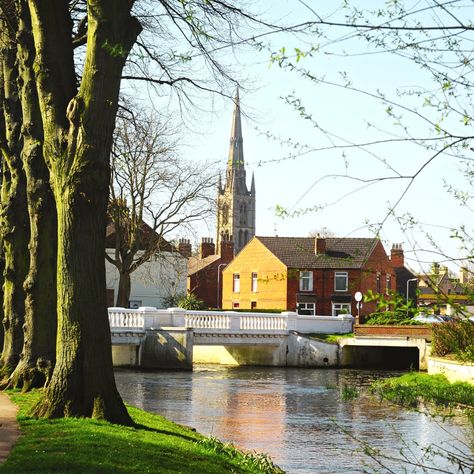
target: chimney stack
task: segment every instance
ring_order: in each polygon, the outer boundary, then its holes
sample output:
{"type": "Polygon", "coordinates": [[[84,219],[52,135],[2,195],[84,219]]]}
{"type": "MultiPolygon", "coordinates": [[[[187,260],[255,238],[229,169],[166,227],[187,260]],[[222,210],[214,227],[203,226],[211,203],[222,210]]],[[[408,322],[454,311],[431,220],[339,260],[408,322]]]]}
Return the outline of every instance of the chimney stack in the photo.
{"type": "Polygon", "coordinates": [[[399,268],[404,267],[404,253],[403,248],[401,243],[395,243],[392,245],[391,254],[391,262],[393,267],[395,268],[399,268]]]}
{"type": "Polygon", "coordinates": [[[183,238],[178,240],[178,250],[183,256],[187,258],[191,257],[192,251],[192,247],[189,239],[185,239],[183,238]]]}
{"type": "Polygon", "coordinates": [[[469,283],[470,278],[469,271],[466,267],[461,267],[460,271],[460,275],[459,279],[461,284],[465,284],[469,283]]]}
{"type": "Polygon", "coordinates": [[[212,238],[207,237],[203,237],[200,246],[200,258],[203,259],[211,255],[215,255],[215,245],[212,238]]]}
{"type": "Polygon", "coordinates": [[[234,244],[232,240],[226,240],[222,239],[220,243],[220,253],[221,261],[224,263],[229,263],[234,257],[234,244]]]}
{"type": "Polygon", "coordinates": [[[315,253],[316,255],[325,254],[326,252],[326,238],[323,238],[318,234],[316,238],[315,239],[315,253]]]}

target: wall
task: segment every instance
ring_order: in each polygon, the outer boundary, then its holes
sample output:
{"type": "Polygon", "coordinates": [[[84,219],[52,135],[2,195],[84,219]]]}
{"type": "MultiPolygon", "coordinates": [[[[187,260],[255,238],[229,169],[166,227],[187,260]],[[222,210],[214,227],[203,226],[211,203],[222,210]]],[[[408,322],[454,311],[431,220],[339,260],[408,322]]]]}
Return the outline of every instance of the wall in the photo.
{"type": "Polygon", "coordinates": [[[462,364],[452,361],[444,359],[432,357],[428,357],[428,374],[443,374],[451,383],[460,381],[474,384],[474,364],[462,364]]]}
{"type": "Polygon", "coordinates": [[[338,356],[339,348],[337,344],[331,344],[316,340],[297,333],[293,333],[281,339],[280,344],[274,345],[247,346],[243,345],[235,346],[194,346],[193,363],[245,366],[308,367],[336,367],[338,363],[338,356]]]}
{"type": "Polygon", "coordinates": [[[134,345],[123,344],[119,345],[112,345],[112,358],[114,367],[134,367],[138,366],[138,346],[134,345]]]}
{"type": "MultiPolygon", "coordinates": [[[[186,294],[187,259],[177,252],[161,252],[159,258],[145,263],[131,274],[131,288],[130,301],[136,301],[139,306],[147,306],[159,308],[165,308],[163,299],[172,294],[186,294]]],[[[116,300],[118,288],[119,276],[117,269],[106,260],[106,280],[107,288],[114,290],[115,301],[116,300]]],[[[108,253],[113,254],[113,249],[107,249],[108,253]]]]}
{"type": "Polygon", "coordinates": [[[192,330],[180,328],[161,328],[158,330],[147,330],[144,341],[140,349],[140,359],[141,367],[147,369],[169,369],[192,370],[193,350],[193,335],[192,330]]]}
{"type": "Polygon", "coordinates": [[[240,309],[250,309],[252,301],[256,302],[256,309],[276,309],[285,310],[287,306],[286,296],[287,278],[287,270],[285,265],[279,260],[263,245],[254,237],[248,244],[223,271],[223,299],[222,304],[224,309],[233,309],[233,303],[237,301],[240,309]],[[233,293],[233,273],[240,273],[240,293],[233,293]],[[257,273],[257,292],[251,292],[251,276],[253,272],[257,273]]]}

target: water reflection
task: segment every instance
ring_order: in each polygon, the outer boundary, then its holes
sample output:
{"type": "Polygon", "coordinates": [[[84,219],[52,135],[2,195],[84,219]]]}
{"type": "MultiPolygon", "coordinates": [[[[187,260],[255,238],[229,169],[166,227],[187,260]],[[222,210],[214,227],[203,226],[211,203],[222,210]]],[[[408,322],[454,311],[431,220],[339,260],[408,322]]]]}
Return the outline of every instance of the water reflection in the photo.
{"type": "MultiPolygon", "coordinates": [[[[218,367],[198,367],[192,372],[152,372],[116,371],[116,379],[120,392],[126,401],[145,410],[158,413],[176,422],[194,427],[201,433],[214,436],[247,449],[270,454],[279,465],[289,472],[308,473],[349,473],[362,472],[367,457],[360,452],[362,441],[389,454],[396,455],[406,442],[409,448],[417,450],[415,443],[425,444],[433,441],[452,440],[446,429],[455,432],[457,436],[465,436],[460,432],[463,419],[454,419],[440,424],[421,413],[409,412],[379,401],[364,390],[374,379],[394,374],[365,371],[264,368],[227,368],[218,367]],[[357,386],[362,394],[359,398],[344,402],[341,397],[344,385],[357,386]]],[[[406,472],[420,472],[415,469],[406,472]]]]}

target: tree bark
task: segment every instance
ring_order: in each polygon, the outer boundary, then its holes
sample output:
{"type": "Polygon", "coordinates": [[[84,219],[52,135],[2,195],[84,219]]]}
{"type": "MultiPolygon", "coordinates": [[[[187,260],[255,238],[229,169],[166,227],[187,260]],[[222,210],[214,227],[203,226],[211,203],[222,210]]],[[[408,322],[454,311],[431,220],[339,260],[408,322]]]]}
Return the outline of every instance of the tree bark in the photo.
{"type": "Polygon", "coordinates": [[[17,86],[16,52],[11,30],[3,22],[0,26],[2,31],[0,35],[2,45],[1,60],[2,75],[0,101],[4,116],[2,129],[1,146],[3,161],[3,170],[1,194],[2,209],[1,218],[2,235],[5,260],[3,295],[3,309],[4,341],[2,355],[0,362],[1,371],[3,376],[10,376],[19,361],[23,343],[24,305],[25,296],[23,288],[23,284],[28,270],[28,250],[29,230],[26,191],[26,178],[22,168],[20,154],[22,145],[21,136],[21,109],[17,86]]]}
{"type": "Polygon", "coordinates": [[[116,302],[116,306],[120,307],[129,308],[129,303],[131,288],[131,277],[130,273],[126,272],[119,272],[119,281],[117,297],[116,302]]]}
{"type": "Polygon", "coordinates": [[[88,26],[86,58],[79,92],[74,92],[75,80],[72,58],[71,32],[64,26],[70,22],[68,5],[59,0],[29,0],[38,67],[35,68],[39,99],[44,126],[44,153],[50,172],[58,215],[58,247],[57,264],[58,316],[57,359],[51,381],[45,390],[43,399],[35,409],[35,415],[48,417],[79,416],[103,418],[113,422],[130,424],[131,420],[115,386],[111,353],[111,340],[106,303],[105,258],[105,234],[109,179],[109,160],[113,130],[117,108],[121,74],[125,60],[140,30],[139,24],[130,14],[131,3],[126,0],[88,0],[88,26]]]}
{"type": "Polygon", "coordinates": [[[33,70],[34,48],[29,13],[25,3],[20,3],[20,20],[17,38],[18,49],[17,60],[19,69],[23,124],[23,142],[22,159],[27,179],[27,193],[31,235],[29,245],[29,271],[24,285],[25,295],[25,309],[24,342],[20,361],[11,376],[8,384],[10,388],[21,388],[25,391],[37,387],[41,387],[49,381],[55,363],[57,318],[56,313],[56,263],[57,241],[56,210],[53,196],[49,183],[49,173],[43,158],[42,147],[43,140],[42,125],[33,70]]]}

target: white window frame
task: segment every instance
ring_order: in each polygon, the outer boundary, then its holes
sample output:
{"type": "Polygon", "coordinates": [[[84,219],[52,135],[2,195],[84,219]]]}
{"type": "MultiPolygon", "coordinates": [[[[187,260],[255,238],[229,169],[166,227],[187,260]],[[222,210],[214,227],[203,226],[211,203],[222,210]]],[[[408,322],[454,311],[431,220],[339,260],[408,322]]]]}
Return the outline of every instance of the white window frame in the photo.
{"type": "Polygon", "coordinates": [[[339,292],[347,292],[348,290],[348,272],[346,271],[335,271],[334,276],[334,291],[339,292]],[[341,289],[340,288],[338,289],[337,287],[337,283],[338,279],[342,279],[343,277],[345,280],[345,288],[341,289]]]}
{"type": "Polygon", "coordinates": [[[251,291],[255,293],[256,292],[258,291],[258,276],[257,272],[252,272],[251,277],[251,291]]]}
{"type": "Polygon", "coordinates": [[[311,310],[311,314],[309,315],[315,316],[316,314],[316,303],[306,303],[301,302],[297,303],[297,310],[298,314],[300,314],[299,311],[301,309],[311,310]]]}
{"type": "Polygon", "coordinates": [[[238,273],[234,273],[233,276],[233,293],[240,293],[240,274],[238,273]]]}
{"type": "Polygon", "coordinates": [[[347,311],[347,314],[351,314],[352,309],[351,307],[351,303],[334,303],[333,301],[332,306],[332,316],[336,316],[338,315],[338,311],[345,310],[347,311]]]}
{"type": "Polygon", "coordinates": [[[306,292],[313,291],[313,272],[311,271],[300,271],[299,274],[299,291],[304,291],[306,292]]]}

